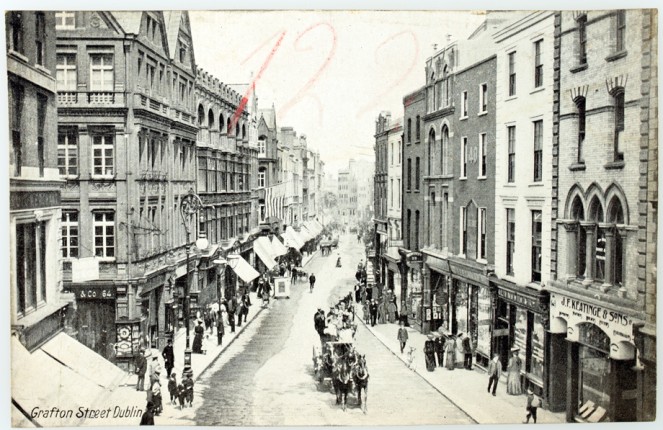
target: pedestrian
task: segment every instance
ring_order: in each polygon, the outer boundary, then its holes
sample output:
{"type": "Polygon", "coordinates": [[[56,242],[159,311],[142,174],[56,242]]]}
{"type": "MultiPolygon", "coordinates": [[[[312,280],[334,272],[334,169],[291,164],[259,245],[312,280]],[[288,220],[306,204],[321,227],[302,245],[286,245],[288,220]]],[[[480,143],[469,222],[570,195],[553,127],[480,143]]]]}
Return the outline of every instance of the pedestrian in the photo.
{"type": "Polygon", "coordinates": [[[462,344],[464,355],[464,368],[467,370],[472,370],[472,358],[473,360],[472,352],[472,348],[471,341],[468,334],[465,334],[462,338],[462,344]]]}
{"type": "Polygon", "coordinates": [[[158,371],[156,372],[157,378],[152,386],[152,396],[151,400],[154,406],[154,414],[158,416],[162,412],[163,408],[162,403],[161,386],[159,380],[159,376],[160,372],[158,371]]]}
{"type": "Polygon", "coordinates": [[[227,313],[229,324],[231,328],[231,333],[235,333],[235,314],[237,306],[237,301],[233,294],[227,304],[227,313]]]}
{"type": "Polygon", "coordinates": [[[445,347],[446,363],[445,367],[449,370],[454,370],[456,363],[456,340],[452,335],[447,341],[445,347]]]}
{"type": "Polygon", "coordinates": [[[315,274],[311,273],[311,275],[309,276],[310,290],[311,294],[313,290],[314,289],[314,285],[316,281],[316,279],[315,274]]]}
{"type": "Polygon", "coordinates": [[[295,284],[297,279],[297,269],[292,264],[291,273],[291,284],[295,284]]]}
{"type": "Polygon", "coordinates": [[[267,307],[269,304],[270,297],[271,293],[271,283],[268,281],[263,285],[262,296],[263,307],[267,307]]]}
{"type": "Polygon", "coordinates": [[[242,303],[242,313],[240,316],[240,320],[243,315],[244,321],[245,324],[247,321],[250,306],[252,305],[248,291],[241,297],[242,303]]]}
{"type": "Polygon", "coordinates": [[[150,367],[150,384],[147,390],[149,392],[151,391],[154,383],[159,380],[159,376],[161,372],[162,369],[160,363],[158,362],[158,358],[155,354],[152,358],[152,361],[150,367]]]}
{"type": "Polygon", "coordinates": [[[183,384],[184,383],[180,383],[177,387],[177,396],[181,411],[186,405],[186,389],[183,384]]]}
{"type": "Polygon", "coordinates": [[[379,302],[378,307],[378,323],[383,325],[386,321],[386,305],[384,299],[384,297],[382,297],[379,302]]]}
{"type": "Polygon", "coordinates": [[[444,350],[445,344],[445,337],[441,335],[440,335],[435,338],[435,350],[437,357],[438,363],[438,367],[443,367],[444,350]]]}
{"type": "Polygon", "coordinates": [[[192,348],[192,352],[198,354],[202,354],[203,352],[202,346],[204,330],[202,326],[202,321],[198,320],[198,324],[194,330],[195,334],[192,348]]]}
{"type": "Polygon", "coordinates": [[[188,402],[189,406],[192,406],[192,404],[194,397],[194,392],[193,390],[194,386],[194,382],[190,373],[188,374],[187,374],[183,384],[186,391],[186,402],[188,402]]]}
{"type": "Polygon", "coordinates": [[[147,361],[141,348],[136,356],[134,362],[135,372],[137,375],[137,380],[136,391],[143,391],[144,387],[145,375],[147,371],[147,361]]]}
{"type": "Polygon", "coordinates": [[[172,339],[168,339],[167,344],[164,348],[162,354],[163,359],[164,357],[164,365],[166,370],[166,374],[169,375],[171,374],[174,367],[174,352],[172,343],[172,339]]]}
{"type": "Polygon", "coordinates": [[[511,395],[518,395],[522,394],[522,387],[520,377],[520,373],[522,365],[522,361],[519,355],[519,348],[513,347],[511,350],[511,356],[509,359],[507,366],[507,393],[511,395]]]}
{"type": "Polygon", "coordinates": [[[177,400],[178,394],[178,386],[176,378],[176,374],[174,372],[170,374],[167,387],[169,392],[170,399],[171,405],[175,405],[177,400]]]}
{"type": "Polygon", "coordinates": [[[536,424],[537,420],[537,410],[541,405],[541,400],[538,396],[534,394],[531,388],[527,392],[527,404],[526,408],[527,412],[526,417],[526,421],[523,421],[524,424],[528,424],[531,417],[533,419],[533,423],[536,424]]]}
{"type": "Polygon", "coordinates": [[[396,319],[397,307],[395,301],[389,301],[387,308],[388,322],[391,323],[395,323],[396,319]]]}
{"type": "Polygon", "coordinates": [[[424,346],[424,353],[426,368],[429,371],[435,371],[435,357],[434,350],[435,352],[434,335],[432,334],[428,334],[424,346]]]}
{"type": "Polygon", "coordinates": [[[409,337],[408,333],[404,325],[404,321],[400,321],[400,326],[398,332],[397,339],[399,340],[400,346],[401,354],[403,354],[407,341],[409,337]]]}
{"type": "Polygon", "coordinates": [[[212,332],[213,334],[213,330],[212,319],[210,313],[207,311],[205,311],[204,316],[204,322],[206,331],[208,328],[211,334],[212,332]]]}
{"type": "Polygon", "coordinates": [[[377,318],[378,310],[378,305],[376,300],[373,300],[370,306],[370,308],[371,326],[375,326],[377,318]]]}
{"type": "Polygon", "coordinates": [[[492,359],[489,363],[488,371],[489,381],[487,391],[491,393],[491,385],[492,387],[492,395],[496,397],[496,390],[498,383],[502,370],[502,365],[499,358],[499,354],[495,353],[492,359]]]}
{"type": "Polygon", "coordinates": [[[361,301],[361,287],[357,282],[354,287],[355,298],[355,302],[358,303],[361,301]]]}
{"type": "Polygon", "coordinates": [[[219,318],[216,323],[217,327],[217,345],[222,345],[222,342],[225,331],[223,320],[219,318]]]}
{"type": "Polygon", "coordinates": [[[146,405],[145,411],[143,412],[139,426],[155,425],[154,420],[153,407],[153,403],[149,400],[146,405]]]}

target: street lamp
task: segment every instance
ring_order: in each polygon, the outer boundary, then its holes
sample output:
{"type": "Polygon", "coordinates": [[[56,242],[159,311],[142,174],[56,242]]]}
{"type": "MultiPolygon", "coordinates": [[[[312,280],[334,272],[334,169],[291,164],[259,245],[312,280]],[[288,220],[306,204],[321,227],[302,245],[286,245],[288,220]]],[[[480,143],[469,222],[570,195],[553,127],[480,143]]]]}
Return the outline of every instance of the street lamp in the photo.
{"type": "Polygon", "coordinates": [[[191,363],[190,334],[190,297],[189,274],[189,268],[191,252],[190,233],[190,219],[193,215],[197,214],[202,207],[202,202],[199,196],[195,194],[192,188],[190,188],[188,194],[181,199],[180,210],[186,234],[186,242],[185,246],[186,254],[186,266],[184,300],[184,316],[186,332],[186,339],[184,355],[184,365],[183,374],[192,374],[191,363]]]}
{"type": "Polygon", "coordinates": [[[221,311],[222,301],[221,287],[221,283],[222,275],[224,278],[224,287],[225,285],[225,269],[228,263],[226,259],[221,258],[213,261],[214,264],[218,266],[217,289],[217,300],[218,304],[217,321],[217,344],[220,345],[222,344],[222,333],[219,329],[219,324],[223,324],[221,311]]]}

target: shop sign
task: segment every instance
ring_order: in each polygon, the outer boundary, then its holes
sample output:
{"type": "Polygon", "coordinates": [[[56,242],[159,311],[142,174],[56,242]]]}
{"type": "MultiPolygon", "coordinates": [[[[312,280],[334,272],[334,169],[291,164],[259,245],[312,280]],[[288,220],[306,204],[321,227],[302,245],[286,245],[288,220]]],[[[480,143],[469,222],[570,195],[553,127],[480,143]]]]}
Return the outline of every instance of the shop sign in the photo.
{"type": "Polygon", "coordinates": [[[607,333],[613,343],[624,341],[633,343],[633,321],[631,317],[618,311],[606,308],[600,305],[590,303],[577,299],[556,294],[551,294],[550,305],[550,318],[563,318],[567,323],[567,327],[571,328],[582,323],[590,323],[597,326],[607,333]]]}
{"type": "Polygon", "coordinates": [[[522,295],[505,289],[499,288],[498,291],[498,296],[503,299],[513,303],[519,305],[526,307],[536,312],[539,312],[539,304],[538,299],[522,295]]]}
{"type": "Polygon", "coordinates": [[[116,291],[115,287],[101,287],[93,286],[77,287],[72,286],[72,291],[74,292],[77,299],[87,299],[94,300],[98,299],[105,300],[112,300],[116,298],[116,291]]]}
{"type": "Polygon", "coordinates": [[[432,308],[430,307],[425,307],[424,314],[425,318],[424,321],[438,320],[442,319],[442,311],[440,306],[433,306],[432,308]]]}

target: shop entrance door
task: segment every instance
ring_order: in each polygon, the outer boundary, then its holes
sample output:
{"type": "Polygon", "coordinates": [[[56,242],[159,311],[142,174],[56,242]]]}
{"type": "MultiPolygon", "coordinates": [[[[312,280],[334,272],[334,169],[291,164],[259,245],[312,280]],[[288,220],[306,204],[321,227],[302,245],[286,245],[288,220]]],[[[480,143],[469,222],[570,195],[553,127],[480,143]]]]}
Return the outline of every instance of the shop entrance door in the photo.
{"type": "Polygon", "coordinates": [[[503,301],[498,301],[496,312],[497,317],[496,318],[495,328],[493,332],[494,342],[494,352],[498,354],[504,370],[508,363],[510,351],[514,334],[514,327],[516,307],[503,301]]]}
{"type": "Polygon", "coordinates": [[[115,319],[115,302],[108,300],[78,300],[76,316],[74,325],[78,333],[77,339],[86,346],[105,358],[111,360],[114,356],[114,351],[113,346],[116,340],[115,319]]]}

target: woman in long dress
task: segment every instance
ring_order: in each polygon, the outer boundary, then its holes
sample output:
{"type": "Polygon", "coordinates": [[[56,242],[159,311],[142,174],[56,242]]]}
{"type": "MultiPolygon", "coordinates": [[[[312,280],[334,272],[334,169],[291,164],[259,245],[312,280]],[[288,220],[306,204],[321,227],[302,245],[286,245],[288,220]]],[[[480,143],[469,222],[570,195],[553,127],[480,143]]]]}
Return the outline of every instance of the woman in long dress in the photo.
{"type": "Polygon", "coordinates": [[[203,339],[204,329],[202,326],[202,321],[198,321],[198,325],[195,328],[195,334],[192,348],[194,353],[202,354],[202,343],[203,339]]]}
{"type": "Polygon", "coordinates": [[[430,333],[427,340],[424,345],[424,351],[426,367],[428,371],[435,371],[435,361],[434,352],[435,348],[434,341],[434,336],[430,333]]]}
{"type": "Polygon", "coordinates": [[[450,337],[446,343],[445,347],[446,359],[445,367],[449,370],[454,370],[456,363],[456,341],[454,337],[450,337]]]}
{"type": "Polygon", "coordinates": [[[397,309],[396,304],[392,301],[390,301],[388,305],[388,319],[389,323],[395,323],[396,319],[396,313],[397,309]]]}
{"type": "Polygon", "coordinates": [[[520,373],[522,365],[522,361],[519,356],[519,349],[513,348],[507,367],[507,393],[511,395],[519,395],[523,393],[522,389],[520,377],[520,373]]]}

